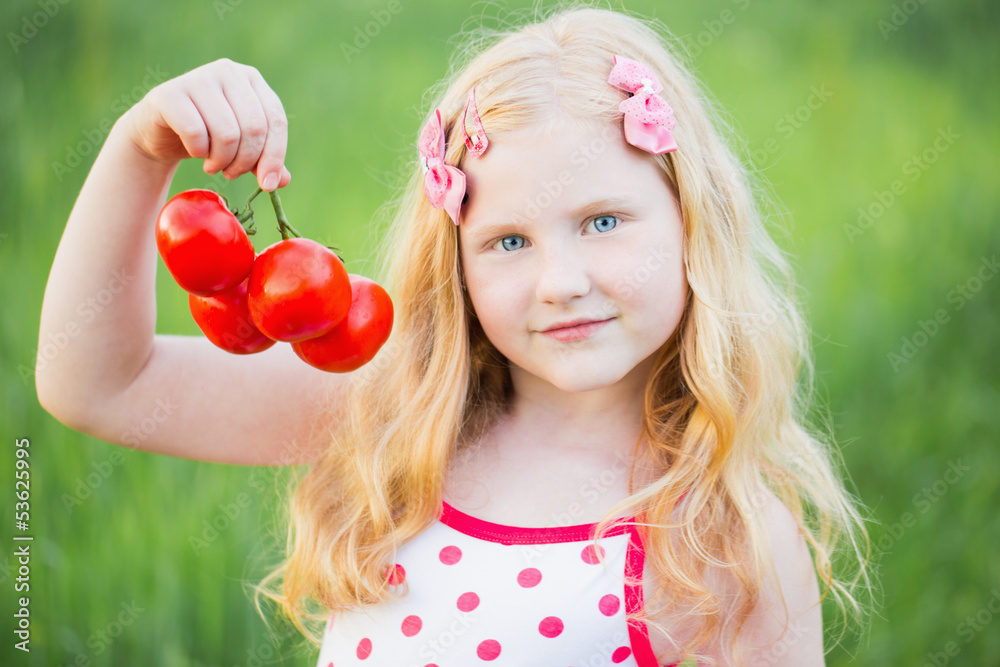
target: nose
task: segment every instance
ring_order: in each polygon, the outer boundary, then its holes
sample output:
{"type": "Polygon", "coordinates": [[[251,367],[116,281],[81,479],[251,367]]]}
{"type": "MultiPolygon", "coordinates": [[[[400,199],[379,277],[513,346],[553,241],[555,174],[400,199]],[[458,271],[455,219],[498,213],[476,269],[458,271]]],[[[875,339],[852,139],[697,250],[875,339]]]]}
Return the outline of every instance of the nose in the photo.
{"type": "Polygon", "coordinates": [[[564,303],[576,297],[586,296],[592,287],[586,258],[581,250],[574,247],[572,243],[561,242],[550,245],[537,254],[538,259],[536,289],[536,297],[539,302],[564,303]]]}

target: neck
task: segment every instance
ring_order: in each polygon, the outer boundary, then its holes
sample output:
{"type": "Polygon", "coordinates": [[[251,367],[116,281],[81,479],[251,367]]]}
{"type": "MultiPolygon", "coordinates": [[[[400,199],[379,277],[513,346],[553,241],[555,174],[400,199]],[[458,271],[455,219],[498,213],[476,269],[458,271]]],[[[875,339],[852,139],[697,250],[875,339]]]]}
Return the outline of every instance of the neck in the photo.
{"type": "Polygon", "coordinates": [[[643,397],[646,376],[645,369],[638,369],[619,382],[592,390],[570,392],[561,390],[531,374],[512,369],[512,379],[515,388],[513,400],[506,416],[505,425],[517,439],[554,452],[592,453],[631,460],[634,455],[635,445],[642,432],[643,412],[643,397]]]}

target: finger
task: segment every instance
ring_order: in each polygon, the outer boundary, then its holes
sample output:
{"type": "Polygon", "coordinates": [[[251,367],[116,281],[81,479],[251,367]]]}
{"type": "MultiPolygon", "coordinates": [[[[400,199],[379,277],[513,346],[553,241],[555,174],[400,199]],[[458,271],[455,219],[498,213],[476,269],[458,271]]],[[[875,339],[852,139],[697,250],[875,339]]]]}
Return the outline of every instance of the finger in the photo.
{"type": "Polygon", "coordinates": [[[276,187],[284,187],[292,177],[284,167],[287,147],[287,118],[279,98],[256,70],[252,70],[250,83],[262,105],[267,119],[267,132],[264,145],[257,163],[256,170],[258,181],[262,189],[272,190],[276,187]]]}
{"type": "Polygon", "coordinates": [[[206,173],[213,174],[229,165],[233,160],[239,147],[241,131],[235,114],[228,101],[219,88],[214,86],[201,86],[191,92],[191,97],[207,127],[209,135],[209,152],[203,168],[206,173]]]}
{"type": "Polygon", "coordinates": [[[159,112],[163,123],[173,132],[177,135],[188,155],[197,158],[208,156],[210,143],[208,130],[202,117],[194,103],[186,96],[181,96],[172,104],[163,105],[159,112]]]}
{"type": "Polygon", "coordinates": [[[223,92],[235,114],[240,130],[240,138],[236,154],[233,159],[222,171],[227,178],[234,178],[251,170],[258,161],[269,130],[267,118],[260,100],[244,74],[241,70],[237,76],[226,80],[223,85],[223,92]]]}

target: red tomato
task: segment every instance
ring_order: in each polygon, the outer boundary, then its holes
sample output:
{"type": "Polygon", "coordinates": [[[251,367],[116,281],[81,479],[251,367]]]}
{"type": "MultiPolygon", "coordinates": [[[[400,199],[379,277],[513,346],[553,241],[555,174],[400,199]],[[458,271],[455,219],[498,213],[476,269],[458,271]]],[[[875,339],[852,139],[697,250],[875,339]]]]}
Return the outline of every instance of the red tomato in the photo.
{"type": "Polygon", "coordinates": [[[324,335],[292,344],[293,349],[299,357],[312,366],[331,372],[347,372],[355,370],[371,360],[388,339],[393,325],[393,305],[388,293],[377,283],[362,276],[351,274],[352,300],[346,319],[324,335]]]}
{"type": "Polygon", "coordinates": [[[207,338],[214,344],[222,349],[235,354],[250,354],[263,351],[274,345],[276,341],[267,337],[254,326],[250,316],[247,304],[247,288],[249,279],[245,279],[242,283],[228,290],[206,297],[189,294],[189,305],[193,318],[207,338]]]}
{"type": "Polygon", "coordinates": [[[254,248],[241,224],[229,210],[220,195],[210,190],[188,190],[175,195],[162,208],[157,219],[155,233],[158,250],[169,271],[179,285],[188,292],[201,296],[207,296],[236,286],[248,276],[254,259],[254,248]]]}
{"type": "Polygon", "coordinates": [[[344,265],[335,253],[317,242],[303,238],[290,238],[276,243],[264,250],[256,259],[250,272],[248,289],[249,311],[254,324],[271,339],[289,342],[295,342],[322,335],[338,324],[346,315],[351,303],[351,285],[344,265]]]}

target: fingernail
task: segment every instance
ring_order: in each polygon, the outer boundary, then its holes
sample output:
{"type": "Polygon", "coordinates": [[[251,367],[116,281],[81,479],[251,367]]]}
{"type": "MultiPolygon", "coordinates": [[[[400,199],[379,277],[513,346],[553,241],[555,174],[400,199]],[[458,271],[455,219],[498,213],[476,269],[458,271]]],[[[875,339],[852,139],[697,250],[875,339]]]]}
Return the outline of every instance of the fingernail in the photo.
{"type": "Polygon", "coordinates": [[[262,186],[262,190],[272,191],[275,189],[278,183],[278,175],[272,172],[267,175],[264,180],[262,186]]]}

